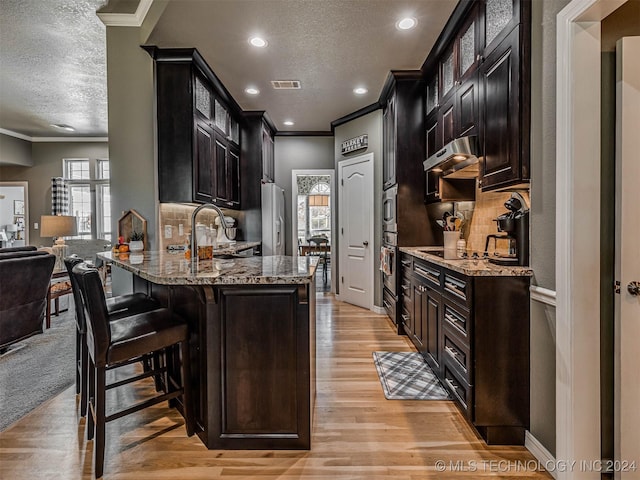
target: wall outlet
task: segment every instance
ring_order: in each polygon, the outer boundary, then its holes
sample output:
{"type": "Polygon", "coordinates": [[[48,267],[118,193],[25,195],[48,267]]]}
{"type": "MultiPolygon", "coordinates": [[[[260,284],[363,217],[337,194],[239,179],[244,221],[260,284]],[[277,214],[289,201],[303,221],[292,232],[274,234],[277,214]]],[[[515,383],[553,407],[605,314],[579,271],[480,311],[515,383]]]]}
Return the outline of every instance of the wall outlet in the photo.
{"type": "Polygon", "coordinates": [[[34,229],[37,230],[39,229],[39,225],[36,221],[34,224],[34,229]]]}
{"type": "Polygon", "coordinates": [[[170,225],[165,225],[164,236],[167,239],[172,238],[172,226],[170,225]]]}
{"type": "Polygon", "coordinates": [[[184,231],[183,224],[179,224],[178,229],[178,233],[181,237],[182,236],[184,235],[184,231]]]}

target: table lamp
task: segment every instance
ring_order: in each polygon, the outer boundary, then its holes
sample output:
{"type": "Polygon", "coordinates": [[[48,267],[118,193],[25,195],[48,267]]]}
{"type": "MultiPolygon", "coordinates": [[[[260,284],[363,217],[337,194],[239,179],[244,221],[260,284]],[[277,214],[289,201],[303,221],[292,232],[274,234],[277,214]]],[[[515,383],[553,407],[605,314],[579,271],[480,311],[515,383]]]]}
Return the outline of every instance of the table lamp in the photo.
{"type": "Polygon", "coordinates": [[[9,234],[9,241],[12,242],[16,240],[16,236],[18,229],[18,225],[16,224],[7,224],[5,227],[6,232],[10,233],[9,234]]]}
{"type": "Polygon", "coordinates": [[[41,218],[41,237],[55,237],[56,239],[52,248],[56,257],[56,261],[54,269],[60,270],[65,268],[63,260],[67,255],[68,247],[65,243],[63,236],[72,236],[77,234],[77,221],[75,216],[49,215],[43,215],[41,218]]]}

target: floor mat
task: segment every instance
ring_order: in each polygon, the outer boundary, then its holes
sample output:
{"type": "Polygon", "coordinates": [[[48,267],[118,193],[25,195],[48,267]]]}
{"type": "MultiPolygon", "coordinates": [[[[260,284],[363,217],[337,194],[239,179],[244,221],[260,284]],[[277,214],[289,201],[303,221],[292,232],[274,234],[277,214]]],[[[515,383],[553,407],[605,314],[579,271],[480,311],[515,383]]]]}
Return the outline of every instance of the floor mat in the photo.
{"type": "Polygon", "coordinates": [[[386,399],[417,400],[447,400],[451,398],[434,373],[424,360],[420,353],[414,352],[373,352],[374,361],[386,399]]]}

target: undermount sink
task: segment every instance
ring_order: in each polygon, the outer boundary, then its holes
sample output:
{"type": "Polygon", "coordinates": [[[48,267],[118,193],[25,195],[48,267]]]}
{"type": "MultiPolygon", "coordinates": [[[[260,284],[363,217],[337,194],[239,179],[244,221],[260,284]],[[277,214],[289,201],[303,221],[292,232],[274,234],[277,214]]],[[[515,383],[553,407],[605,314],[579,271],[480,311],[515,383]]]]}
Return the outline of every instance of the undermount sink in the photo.
{"type": "Polygon", "coordinates": [[[418,249],[419,252],[422,253],[433,255],[443,258],[444,256],[444,252],[443,250],[423,249],[418,249]]]}
{"type": "Polygon", "coordinates": [[[217,254],[214,250],[213,259],[224,260],[232,259],[243,258],[242,256],[231,254],[217,254]]]}

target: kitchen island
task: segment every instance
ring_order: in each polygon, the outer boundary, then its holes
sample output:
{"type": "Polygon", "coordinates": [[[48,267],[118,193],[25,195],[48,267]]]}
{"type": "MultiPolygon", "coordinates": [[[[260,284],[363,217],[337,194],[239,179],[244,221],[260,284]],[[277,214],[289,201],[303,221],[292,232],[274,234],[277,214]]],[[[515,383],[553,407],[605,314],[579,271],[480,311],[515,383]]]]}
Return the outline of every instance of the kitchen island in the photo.
{"type": "MultiPolygon", "coordinates": [[[[315,388],[315,291],[314,278],[317,258],[280,256],[250,257],[221,256],[195,262],[185,259],[183,254],[163,252],[144,252],[132,262],[132,255],[101,253],[99,257],[133,274],[134,290],[148,294],[187,320],[191,333],[191,364],[196,432],[209,449],[309,449],[315,388]]],[[[169,368],[173,372],[179,372],[179,368],[169,368]]]]}

